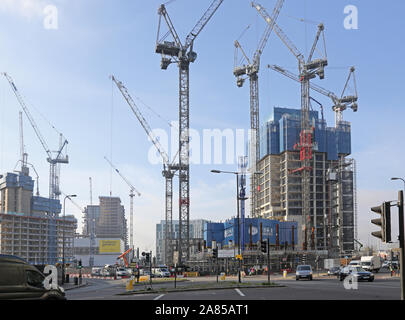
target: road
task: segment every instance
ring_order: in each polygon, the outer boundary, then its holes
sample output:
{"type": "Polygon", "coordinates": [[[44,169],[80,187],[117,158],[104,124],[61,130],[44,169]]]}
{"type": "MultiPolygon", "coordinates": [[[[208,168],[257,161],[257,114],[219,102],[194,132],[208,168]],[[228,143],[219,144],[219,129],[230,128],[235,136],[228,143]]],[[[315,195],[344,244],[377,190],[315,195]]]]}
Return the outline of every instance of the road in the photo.
{"type": "MultiPolygon", "coordinates": [[[[305,280],[298,281],[292,280],[278,280],[275,282],[286,286],[275,288],[250,288],[228,289],[215,289],[195,291],[141,294],[129,295],[116,295],[125,292],[124,281],[119,282],[111,280],[97,280],[93,279],[89,280],[89,286],[67,291],[66,294],[68,300],[179,300],[259,300],[400,300],[400,283],[398,278],[390,279],[377,279],[373,282],[360,282],[357,289],[345,289],[344,284],[335,278],[330,278],[327,277],[311,281],[305,280]]],[[[173,284],[155,285],[154,288],[167,287],[173,287],[173,284]]],[[[181,284],[177,287],[188,285],[185,283],[181,284]]]]}

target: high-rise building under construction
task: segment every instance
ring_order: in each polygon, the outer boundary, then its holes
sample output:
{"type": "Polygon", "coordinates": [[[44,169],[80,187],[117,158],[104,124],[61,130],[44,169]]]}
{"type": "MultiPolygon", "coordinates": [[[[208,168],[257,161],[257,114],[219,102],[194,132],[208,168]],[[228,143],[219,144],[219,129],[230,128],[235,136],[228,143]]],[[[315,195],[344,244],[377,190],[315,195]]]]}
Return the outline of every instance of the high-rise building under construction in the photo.
{"type": "Polygon", "coordinates": [[[24,259],[33,264],[54,264],[62,261],[63,254],[66,262],[70,262],[73,258],[73,242],[74,236],[77,226],[77,219],[72,215],[59,216],[62,208],[60,201],[56,199],[51,199],[33,195],[34,182],[27,171],[12,173],[7,173],[0,176],[0,254],[16,255],[24,259]]]}
{"type": "Polygon", "coordinates": [[[301,110],[286,108],[274,108],[271,118],[262,126],[260,134],[261,138],[261,159],[258,165],[258,170],[263,173],[259,179],[259,195],[257,211],[260,217],[299,222],[299,243],[303,243],[304,239],[310,239],[307,250],[328,250],[331,255],[339,256],[353,253],[354,247],[354,240],[356,236],[356,171],[354,159],[347,158],[351,153],[351,126],[349,122],[343,121],[338,122],[335,127],[328,127],[322,116],[321,120],[317,111],[310,111],[310,121],[313,129],[312,136],[312,150],[310,171],[310,218],[312,222],[312,228],[308,230],[304,228],[305,224],[302,218],[303,204],[302,187],[303,183],[299,169],[302,164],[300,160],[300,151],[296,146],[299,141],[301,129],[301,110]]]}
{"type": "Polygon", "coordinates": [[[99,207],[99,213],[98,218],[95,225],[96,228],[95,233],[98,238],[119,238],[123,240],[126,248],[128,244],[127,241],[127,222],[125,216],[125,211],[124,206],[121,205],[121,199],[118,197],[99,197],[100,204],[99,207]]]}

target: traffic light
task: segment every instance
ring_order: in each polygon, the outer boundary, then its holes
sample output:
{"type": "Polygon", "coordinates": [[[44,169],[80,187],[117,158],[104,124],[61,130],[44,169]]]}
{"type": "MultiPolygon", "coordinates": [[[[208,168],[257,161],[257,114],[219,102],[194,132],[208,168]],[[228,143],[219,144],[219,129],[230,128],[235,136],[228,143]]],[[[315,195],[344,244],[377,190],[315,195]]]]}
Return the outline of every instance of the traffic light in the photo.
{"type": "Polygon", "coordinates": [[[80,259],[78,263],[78,268],[81,269],[82,267],[82,260],[80,259]]]}
{"type": "Polygon", "coordinates": [[[144,256],[146,261],[146,262],[150,262],[150,253],[148,252],[142,252],[142,256],[144,256]]]}
{"type": "Polygon", "coordinates": [[[216,259],[218,258],[218,248],[214,248],[212,252],[213,254],[213,258],[216,259]]]}
{"type": "Polygon", "coordinates": [[[266,253],[267,253],[267,242],[265,241],[261,241],[261,252],[266,253]]]}
{"type": "Polygon", "coordinates": [[[383,242],[387,243],[391,242],[391,228],[390,209],[391,207],[390,202],[384,202],[381,206],[373,207],[372,206],[371,211],[375,212],[381,215],[381,217],[377,219],[372,219],[371,222],[372,223],[381,227],[381,231],[377,231],[370,233],[375,237],[380,238],[383,242]]]}

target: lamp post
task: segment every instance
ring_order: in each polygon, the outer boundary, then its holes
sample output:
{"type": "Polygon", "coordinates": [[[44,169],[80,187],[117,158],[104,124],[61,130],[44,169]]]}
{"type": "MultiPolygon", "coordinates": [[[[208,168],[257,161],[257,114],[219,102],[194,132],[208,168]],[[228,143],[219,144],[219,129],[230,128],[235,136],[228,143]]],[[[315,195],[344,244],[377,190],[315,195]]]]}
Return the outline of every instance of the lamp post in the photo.
{"type": "MultiPolygon", "coordinates": [[[[237,208],[237,239],[238,251],[238,255],[239,257],[241,253],[240,248],[240,231],[239,210],[239,172],[225,171],[215,170],[211,170],[212,173],[217,173],[217,174],[221,173],[232,174],[236,175],[236,188],[237,208]]],[[[241,276],[240,263],[239,261],[238,276],[238,282],[241,283],[241,276]]]]}
{"type": "MultiPolygon", "coordinates": [[[[405,276],[404,272],[405,262],[405,257],[404,224],[404,197],[403,192],[405,191],[400,190],[398,196],[399,220],[399,232],[400,254],[400,272],[401,294],[401,300],[405,300],[405,276]]],[[[393,180],[402,180],[404,183],[404,188],[405,186],[405,180],[402,178],[394,177],[390,179],[393,180]]]]}
{"type": "MultiPolygon", "coordinates": [[[[215,170],[211,170],[212,173],[215,173],[220,174],[218,173],[232,174],[236,175],[236,185],[237,205],[237,237],[238,251],[238,255],[240,258],[241,253],[240,232],[240,215],[239,202],[240,198],[239,191],[239,175],[243,173],[239,172],[227,171],[215,170]]],[[[238,282],[241,283],[241,260],[239,259],[238,278],[238,282]]],[[[261,172],[255,172],[252,174],[264,174],[261,172]]]]}
{"type": "Polygon", "coordinates": [[[62,256],[62,286],[65,282],[65,207],[66,199],[68,198],[71,200],[72,197],[76,197],[76,195],[68,195],[64,197],[63,214],[63,223],[62,227],[63,233],[63,237],[62,256]]]}

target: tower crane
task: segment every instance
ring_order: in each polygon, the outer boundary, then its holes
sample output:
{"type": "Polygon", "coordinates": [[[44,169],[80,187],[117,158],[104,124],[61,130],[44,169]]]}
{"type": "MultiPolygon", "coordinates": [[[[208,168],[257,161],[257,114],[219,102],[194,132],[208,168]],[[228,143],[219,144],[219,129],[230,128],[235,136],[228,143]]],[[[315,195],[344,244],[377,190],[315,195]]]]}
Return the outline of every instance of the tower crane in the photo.
{"type": "Polygon", "coordinates": [[[172,163],[169,162],[169,157],[157,138],[154,134],[151,128],[132,98],[124,84],[113,76],[111,78],[117,86],[120,91],[143,128],[160,155],[163,162],[163,169],[162,174],[165,179],[165,260],[165,264],[171,265],[173,256],[172,253],[172,212],[173,204],[172,206],[173,198],[173,178],[175,173],[178,169],[178,165],[173,163],[178,154],[176,154],[172,163]]]}
{"type": "Polygon", "coordinates": [[[130,228],[129,226],[130,233],[130,237],[129,242],[130,248],[134,248],[133,229],[133,199],[135,195],[134,192],[136,193],[139,198],[141,195],[128,179],[119,171],[107,157],[103,157],[110,165],[119,175],[130,188],[130,195],[129,193],[130,199],[130,228]]]}
{"type": "MultiPolygon", "coordinates": [[[[358,107],[357,100],[358,102],[357,88],[355,78],[355,67],[350,67],[349,74],[340,98],[336,94],[313,83],[310,83],[310,88],[319,93],[330,98],[333,102],[333,106],[332,108],[335,113],[335,126],[337,126],[339,122],[343,121],[343,111],[347,109],[347,108],[351,108],[354,112],[358,112],[358,107]],[[354,95],[345,95],[346,90],[351,77],[353,77],[353,80],[355,92],[354,95]]],[[[269,68],[297,82],[301,82],[300,77],[287,70],[286,70],[279,66],[275,65],[268,65],[268,69],[269,68]]]]}
{"type": "MultiPolygon", "coordinates": [[[[310,99],[310,80],[319,76],[320,79],[324,79],[324,67],[328,65],[326,54],[326,50],[324,32],[324,26],[322,23],[318,25],[318,30],[308,58],[305,60],[304,56],[296,47],[279,26],[272,19],[262,6],[256,4],[255,8],[268,24],[273,24],[274,31],[285,45],[298,60],[299,74],[301,85],[301,127],[300,140],[295,147],[300,150],[300,159],[302,164],[301,168],[293,171],[301,173],[303,194],[302,195],[303,210],[302,214],[304,221],[304,233],[303,250],[307,250],[308,240],[307,231],[310,230],[314,235],[313,217],[311,220],[310,203],[310,176],[312,153],[312,129],[309,117],[310,99]],[[322,34],[324,45],[324,57],[320,59],[313,59],[314,51],[322,34]]],[[[311,248],[315,250],[315,241],[313,236],[311,236],[311,248]]]]}
{"type": "MultiPolygon", "coordinates": [[[[250,115],[251,140],[250,169],[252,173],[251,178],[251,214],[254,218],[256,215],[257,203],[257,190],[256,175],[255,175],[257,164],[260,159],[260,132],[259,128],[260,124],[259,103],[259,84],[258,75],[260,67],[260,62],[261,56],[265,48],[272,31],[274,23],[277,19],[285,0],[278,0],[273,11],[271,22],[267,25],[257,48],[251,62],[237,39],[235,42],[235,61],[234,74],[237,79],[237,86],[242,87],[245,80],[247,79],[242,76],[247,76],[250,81],[250,115]],[[241,51],[248,64],[237,67],[237,57],[238,49],[241,51]]],[[[255,7],[256,5],[253,1],[251,6],[255,7]]]]}
{"type": "Polygon", "coordinates": [[[18,101],[27,117],[48,157],[47,160],[50,164],[49,187],[49,199],[58,199],[61,193],[59,188],[60,180],[59,164],[68,164],[69,160],[68,156],[63,156],[62,152],[68,143],[66,139],[63,142],[63,137],[60,133],[60,141],[59,150],[55,152],[56,156],[53,155],[41,133],[23,99],[21,94],[17,88],[12,78],[6,73],[1,73],[8,81],[18,101]]]}
{"type": "Polygon", "coordinates": [[[178,253],[178,264],[182,264],[185,258],[188,261],[190,252],[189,247],[189,229],[190,187],[189,152],[189,126],[190,122],[189,81],[189,71],[190,63],[194,63],[197,58],[197,53],[193,51],[194,43],[197,37],[212,17],[224,0],[214,0],[198,22],[187,36],[184,44],[182,44],[178,35],[163,3],[158,10],[159,18],[159,22],[155,52],[162,55],[161,65],[161,69],[166,70],[171,63],[177,63],[179,70],[179,163],[178,167],[179,173],[179,232],[177,249],[178,253]],[[165,41],[165,36],[160,40],[160,30],[162,19],[164,19],[174,40],[173,42],[165,41]]]}

